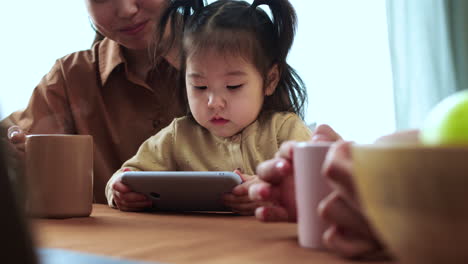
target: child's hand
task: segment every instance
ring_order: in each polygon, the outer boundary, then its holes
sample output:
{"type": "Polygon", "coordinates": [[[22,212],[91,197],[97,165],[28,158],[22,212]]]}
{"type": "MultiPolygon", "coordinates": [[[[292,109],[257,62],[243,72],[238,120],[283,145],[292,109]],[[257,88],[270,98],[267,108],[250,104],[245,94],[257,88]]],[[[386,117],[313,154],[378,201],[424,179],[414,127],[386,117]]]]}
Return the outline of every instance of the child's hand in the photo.
{"type": "Polygon", "coordinates": [[[243,180],[242,183],[233,188],[232,192],[224,195],[223,198],[225,206],[226,206],[232,209],[232,211],[238,213],[242,215],[253,215],[256,208],[262,204],[260,202],[254,201],[249,198],[248,191],[250,186],[255,183],[259,182],[257,175],[246,175],[237,170],[233,171],[238,174],[243,180]]]}
{"type": "Polygon", "coordinates": [[[128,186],[124,184],[119,180],[112,185],[113,198],[114,202],[118,209],[122,211],[141,211],[151,207],[152,205],[152,201],[144,195],[139,193],[133,192],[128,186]]]}

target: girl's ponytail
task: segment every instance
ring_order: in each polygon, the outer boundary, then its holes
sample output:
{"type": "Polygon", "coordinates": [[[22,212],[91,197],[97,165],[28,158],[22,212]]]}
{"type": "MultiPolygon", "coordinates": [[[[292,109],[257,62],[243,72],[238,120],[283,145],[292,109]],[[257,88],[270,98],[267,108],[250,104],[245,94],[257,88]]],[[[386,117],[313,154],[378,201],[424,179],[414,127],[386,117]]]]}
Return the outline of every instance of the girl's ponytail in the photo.
{"type": "Polygon", "coordinates": [[[297,17],[293,7],[288,0],[256,0],[252,3],[251,7],[255,9],[260,5],[267,5],[272,13],[272,20],[274,27],[275,33],[278,43],[278,48],[279,56],[280,60],[285,60],[293,43],[295,33],[297,24],[297,17]]]}
{"type": "Polygon", "coordinates": [[[275,63],[278,65],[280,72],[280,77],[275,96],[266,97],[264,109],[278,109],[278,105],[286,106],[281,110],[291,111],[296,113],[302,118],[304,118],[304,110],[307,99],[307,93],[305,89],[305,85],[300,77],[297,73],[286,61],[288,54],[292,46],[296,30],[297,22],[297,17],[294,9],[288,0],[255,0],[250,6],[256,10],[259,5],[265,5],[269,6],[272,16],[274,35],[275,40],[274,49],[277,54],[275,63]],[[284,102],[285,98],[289,98],[288,102],[284,102]]]}

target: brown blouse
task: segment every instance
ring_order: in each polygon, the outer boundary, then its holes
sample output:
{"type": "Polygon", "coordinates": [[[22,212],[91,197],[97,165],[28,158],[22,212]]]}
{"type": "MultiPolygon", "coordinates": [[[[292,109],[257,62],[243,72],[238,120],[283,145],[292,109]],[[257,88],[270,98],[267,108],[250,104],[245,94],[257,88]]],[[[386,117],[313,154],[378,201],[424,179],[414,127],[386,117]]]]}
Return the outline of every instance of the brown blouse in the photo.
{"type": "Polygon", "coordinates": [[[57,60],[50,72],[44,77],[34,91],[26,109],[21,111],[17,111],[0,122],[3,137],[6,129],[13,124],[17,124],[29,134],[47,133],[78,134],[88,134],[93,136],[94,144],[94,201],[98,203],[106,203],[104,190],[107,182],[117,169],[137,152],[139,146],[147,139],[169,124],[174,118],[185,114],[185,109],[176,92],[176,76],[177,70],[164,60],[158,64],[149,76],[148,80],[142,80],[127,70],[127,64],[122,52],[122,47],[112,40],[106,39],[96,44],[89,50],[73,53],[57,60]]]}

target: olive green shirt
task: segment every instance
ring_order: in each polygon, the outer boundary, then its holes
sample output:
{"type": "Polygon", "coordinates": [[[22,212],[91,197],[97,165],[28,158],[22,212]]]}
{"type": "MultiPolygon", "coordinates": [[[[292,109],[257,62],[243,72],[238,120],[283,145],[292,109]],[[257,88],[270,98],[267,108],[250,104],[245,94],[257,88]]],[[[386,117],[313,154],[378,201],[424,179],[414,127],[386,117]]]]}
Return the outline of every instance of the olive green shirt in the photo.
{"type": "Polygon", "coordinates": [[[205,128],[196,123],[194,119],[188,116],[176,119],[168,126],[155,135],[146,140],[140,147],[137,154],[123,164],[122,168],[117,171],[108,182],[106,188],[106,194],[109,205],[113,206],[112,184],[121,176],[123,170],[127,168],[134,171],[233,171],[238,168],[243,174],[254,175],[258,164],[266,160],[273,158],[282,143],[289,140],[304,141],[311,140],[311,131],[297,115],[289,112],[268,112],[260,115],[258,119],[236,135],[226,138],[213,135],[205,128]]]}

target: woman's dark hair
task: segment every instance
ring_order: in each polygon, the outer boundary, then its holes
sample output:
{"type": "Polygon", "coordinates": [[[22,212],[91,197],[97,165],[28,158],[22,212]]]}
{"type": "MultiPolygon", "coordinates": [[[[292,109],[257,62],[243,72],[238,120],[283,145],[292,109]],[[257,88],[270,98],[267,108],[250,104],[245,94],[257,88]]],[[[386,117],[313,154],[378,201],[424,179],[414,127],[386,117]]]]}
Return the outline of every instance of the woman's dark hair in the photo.
{"type": "Polygon", "coordinates": [[[252,62],[262,76],[265,81],[270,70],[274,65],[278,66],[280,76],[278,84],[273,94],[265,98],[263,110],[284,111],[293,112],[304,118],[304,108],[307,98],[305,85],[294,69],[288,64],[286,60],[294,38],[297,18],[294,9],[288,0],[256,0],[251,4],[244,1],[218,0],[209,5],[205,6],[204,1],[173,0],[170,6],[162,16],[159,36],[161,40],[167,24],[171,22],[171,30],[170,45],[164,45],[168,47],[178,42],[177,30],[178,22],[184,25],[181,46],[181,86],[185,88],[185,68],[186,58],[197,52],[212,49],[222,53],[241,56],[252,62]],[[268,15],[259,5],[267,5],[271,11],[272,20],[268,15]]]}
{"type": "Polygon", "coordinates": [[[92,41],[92,46],[94,46],[97,42],[101,41],[105,38],[101,33],[96,30],[95,31],[95,36],[93,42],[92,41]]]}
{"type": "Polygon", "coordinates": [[[91,27],[94,31],[95,32],[95,36],[92,43],[91,47],[93,47],[97,42],[102,41],[105,37],[98,31],[90,17],[89,21],[91,26],[91,27]]]}

